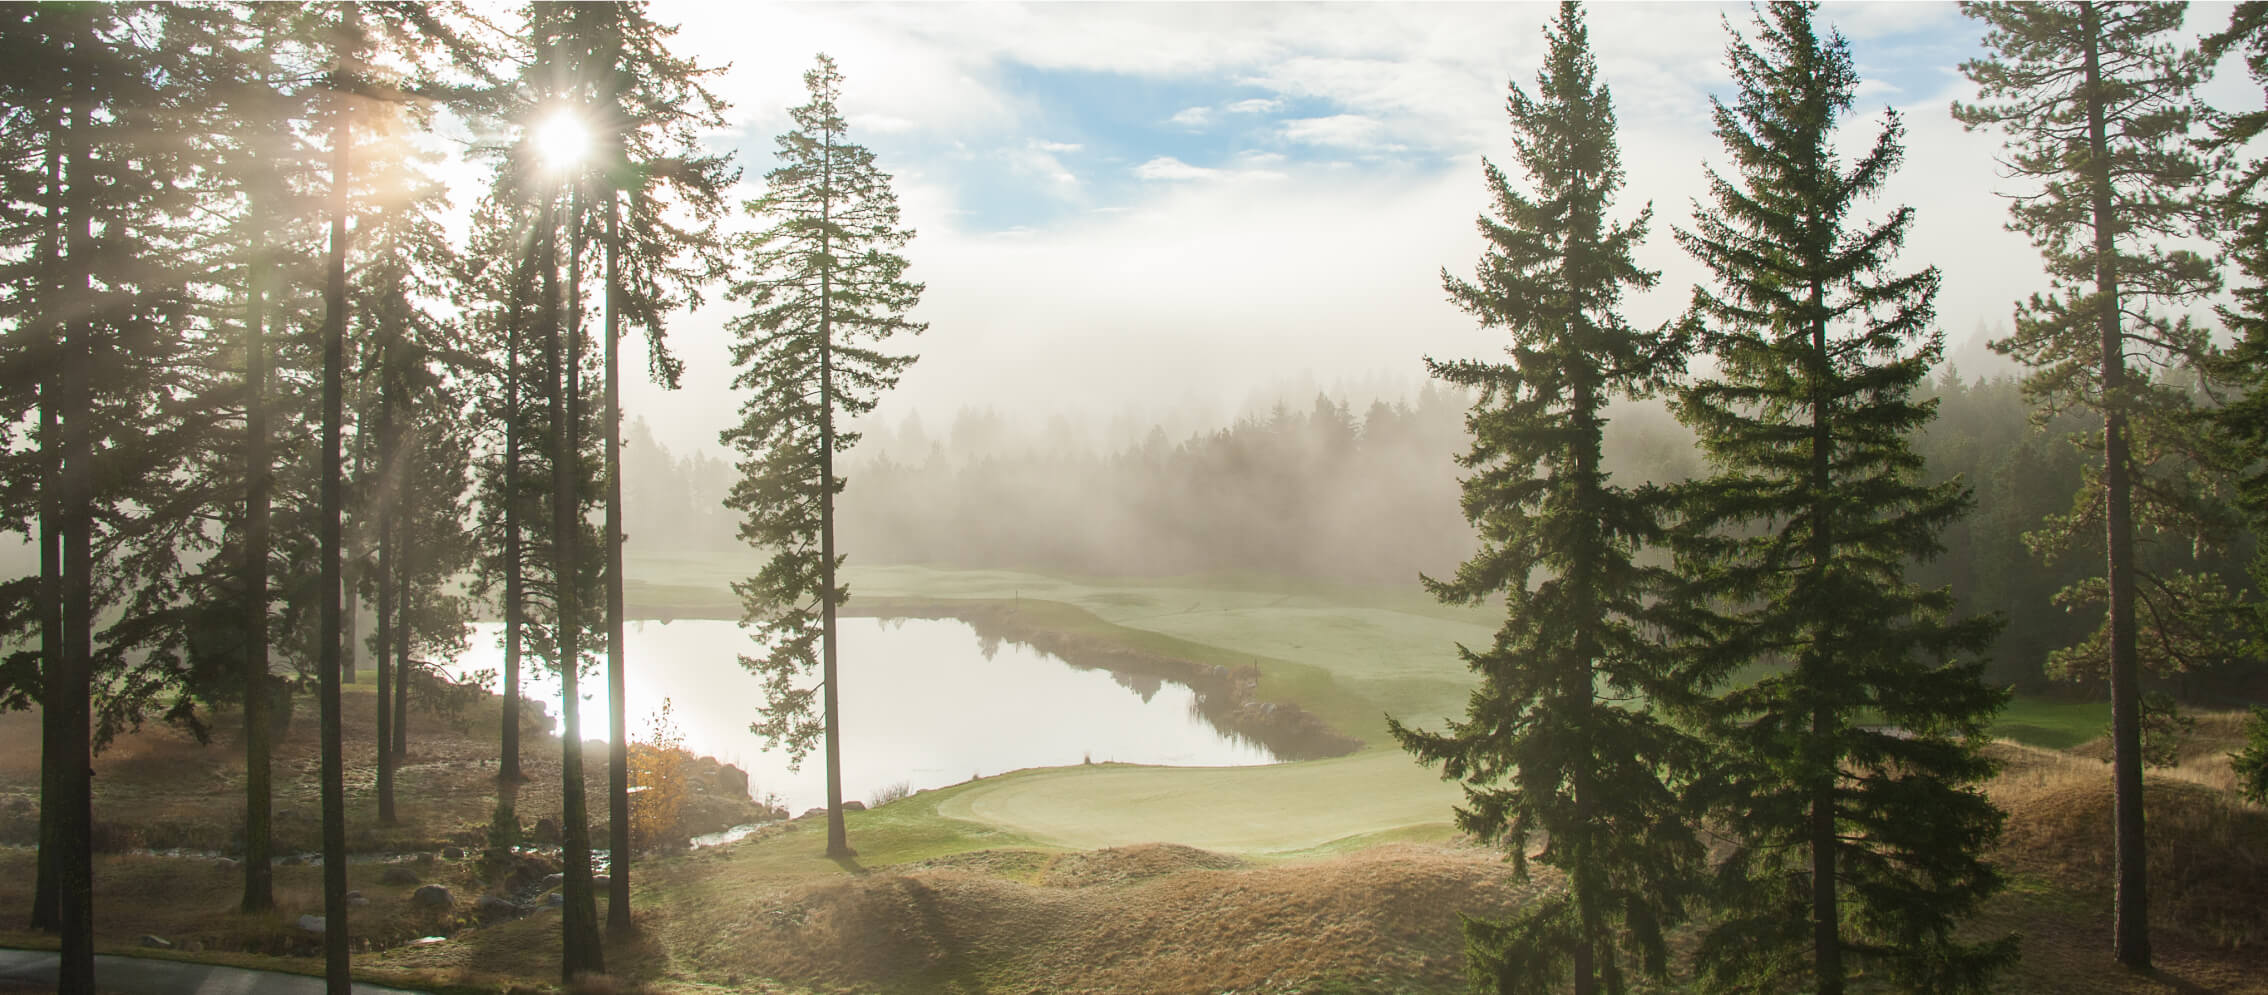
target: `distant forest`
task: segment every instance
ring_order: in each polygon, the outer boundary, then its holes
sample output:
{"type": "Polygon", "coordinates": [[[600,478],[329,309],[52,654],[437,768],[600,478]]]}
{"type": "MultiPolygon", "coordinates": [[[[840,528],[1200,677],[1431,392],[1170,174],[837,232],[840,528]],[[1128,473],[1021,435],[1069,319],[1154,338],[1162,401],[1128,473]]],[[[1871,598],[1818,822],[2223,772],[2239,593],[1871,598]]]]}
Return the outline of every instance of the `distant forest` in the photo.
{"type": "MultiPolygon", "coordinates": [[[[1430,383],[1408,399],[1355,407],[1323,392],[1301,409],[1286,404],[1178,439],[1153,426],[1138,442],[1100,443],[1058,419],[1042,430],[1023,429],[991,409],[963,409],[947,429],[931,434],[917,418],[871,427],[850,458],[840,513],[852,563],[913,563],[1119,576],[1248,574],[1415,588],[1420,573],[1443,577],[1472,552],[1473,534],[1459,507],[1457,454],[1465,444],[1466,397],[1430,383]]],[[[1912,571],[1917,585],[1952,588],[1964,612],[1998,611],[2007,621],[1990,659],[1990,677],[2036,691],[2064,688],[2093,695],[2098,684],[2058,681],[2044,670],[2049,651],[2082,640],[2097,622],[2097,611],[2068,612],[2053,596],[2097,565],[2101,549],[2077,550],[2049,566],[2027,549],[2023,535],[2070,506],[2091,443],[2082,417],[2034,426],[2013,377],[1968,380],[1948,369],[1928,387],[1939,411],[1918,442],[1936,480],[1962,476],[1974,493],[1974,507],[1944,534],[1945,552],[1912,571]]],[[[640,422],[630,424],[625,451],[626,529],[634,548],[655,551],[731,548],[736,518],[720,503],[735,474],[729,463],[705,453],[674,455],[640,422]]],[[[1655,404],[1620,407],[1608,429],[1608,469],[1620,480],[1676,482],[1703,468],[1691,434],[1655,404]]],[[[2210,570],[2234,590],[2249,592],[2253,537],[2240,531],[2226,548],[2158,542],[2147,549],[2158,565],[2210,570]]],[[[2246,661],[2232,659],[2188,673],[2176,689],[2191,698],[2242,693],[2246,661]]]]}

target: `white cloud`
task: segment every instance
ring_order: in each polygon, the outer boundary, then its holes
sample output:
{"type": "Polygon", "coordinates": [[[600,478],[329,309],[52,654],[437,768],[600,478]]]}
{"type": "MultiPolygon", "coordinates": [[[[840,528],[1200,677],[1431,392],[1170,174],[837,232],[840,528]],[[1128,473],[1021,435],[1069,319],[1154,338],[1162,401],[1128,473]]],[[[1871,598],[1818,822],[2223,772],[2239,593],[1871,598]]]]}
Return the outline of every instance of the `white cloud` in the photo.
{"type": "Polygon", "coordinates": [[[1224,109],[1232,113],[1247,114],[1269,113],[1282,109],[1284,102],[1277,98],[1251,98],[1226,104],[1224,109]]]}
{"type": "Polygon", "coordinates": [[[1355,150],[1373,150],[1388,146],[1380,139],[1386,129],[1378,120],[1363,115],[1341,114],[1324,117],[1296,119],[1283,122],[1279,135],[1286,141],[1301,144],[1355,150]]]}
{"type": "Polygon", "coordinates": [[[1074,153],[1082,150],[1083,145],[1076,143],[1066,143],[1034,139],[1030,144],[1030,147],[1046,152],[1062,154],[1074,153]]]}
{"type": "Polygon", "coordinates": [[[1140,164],[1134,168],[1135,174],[1143,180],[1184,181],[1212,178],[1221,174],[1220,170],[1194,166],[1170,156],[1159,156],[1140,164]]]}
{"type": "Polygon", "coordinates": [[[1213,112],[1210,107],[1193,106],[1178,111],[1168,119],[1169,123],[1186,128],[1200,129],[1212,124],[1213,112]]]}
{"type": "Polygon", "coordinates": [[[1004,149],[1000,154],[1018,174],[1040,180],[1049,194],[1063,200],[1077,200],[1082,194],[1082,185],[1079,177],[1066,167],[1051,148],[1056,144],[1034,141],[1019,149],[1004,149]]]}

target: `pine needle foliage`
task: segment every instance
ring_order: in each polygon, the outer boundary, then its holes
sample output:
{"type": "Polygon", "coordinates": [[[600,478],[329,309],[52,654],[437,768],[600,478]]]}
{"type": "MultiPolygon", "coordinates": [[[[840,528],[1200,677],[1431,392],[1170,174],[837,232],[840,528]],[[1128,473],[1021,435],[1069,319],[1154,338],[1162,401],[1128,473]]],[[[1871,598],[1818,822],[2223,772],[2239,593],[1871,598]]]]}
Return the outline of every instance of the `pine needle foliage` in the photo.
{"type": "Polygon", "coordinates": [[[1567,892],[1502,922],[1465,920],[1471,971],[1478,987],[1501,992],[1626,991],[1636,973],[1660,978],[1668,967],[1663,932],[1681,919],[1704,853],[1676,790],[1675,772],[1692,767],[1693,742],[1643,703],[1668,693],[1675,670],[1649,618],[1665,574],[1638,562],[1639,550],[1661,537],[1662,490],[1618,486],[1601,465],[1608,402],[1647,393],[1680,364],[1679,342],[1665,330],[1635,329],[1617,312],[1623,290],[1653,286],[1658,274],[1637,267],[1632,254],[1645,236],[1651,208],[1618,225],[1607,217],[1622,181],[1610,93],[1600,82],[1579,7],[1567,2],[1546,32],[1551,52],[1532,96],[1514,83],[1508,98],[1515,158],[1529,180],[1525,193],[1494,163],[1483,163],[1494,211],[1477,222],[1488,243],[1473,281],[1442,273],[1450,298],[1486,326],[1509,332],[1508,362],[1428,360],[1433,376],[1479,393],[1467,420],[1473,446],[1464,457],[1463,507],[1483,547],[1448,581],[1424,581],[1444,603],[1475,604],[1504,597],[1508,615],[1490,647],[1458,649],[1479,680],[1464,717],[1437,734],[1388,721],[1404,748],[1465,785],[1459,827],[1503,848],[1523,875],[1536,834],[1550,841],[1537,860],[1566,874],[1567,892]]]}
{"type": "MultiPolygon", "coordinates": [[[[2218,360],[2216,371],[2236,390],[2213,415],[2223,462],[2235,472],[2239,502],[2257,536],[2268,531],[2268,416],[2268,155],[2234,164],[2219,195],[2220,241],[2244,282],[2230,289],[2231,304],[2217,308],[2219,319],[2235,335],[2235,342],[2218,360]]],[[[2201,43],[2204,58],[2217,61],[2231,50],[2239,50],[2250,77],[2268,98],[2268,2],[2253,0],[2235,5],[2229,25],[2201,43]]],[[[2212,122],[2212,146],[2233,155],[2268,131],[2268,105],[2218,117],[2212,122]]],[[[2268,600],[2252,604],[2253,657],[2268,656],[2268,600]]],[[[2255,585],[2268,590],[2268,556],[2256,552],[2251,568],[2255,585]]]]}
{"type": "Polygon", "coordinates": [[[1703,983],[1712,990],[1841,990],[1851,970],[1878,967],[1902,990],[1979,990],[2015,953],[2014,938],[1964,943],[1954,930],[2001,882],[1981,856],[1999,835],[2003,817],[1978,788],[1994,767],[1979,751],[2006,691],[1986,686],[1977,660],[1998,629],[1995,619],[1952,619],[1952,595],[1907,582],[1908,564],[1940,552],[1939,535],[1970,503],[1965,483],[1927,484],[1912,437],[1933,415],[1935,405],[1914,396],[1943,347],[1933,323],[1938,270],[1897,273],[1890,267],[1915,215],[1905,206],[1872,223],[1858,215],[1901,163],[1903,124],[1893,111],[1871,145],[1846,168],[1833,140],[1859,83],[1846,42],[1814,28],[1815,5],[1780,3],[1759,10],[1754,42],[1735,33],[1727,57],[1738,94],[1731,106],[1714,100],[1715,129],[1734,168],[1730,177],[1711,171],[1709,200],[1678,241],[1712,272],[1714,289],[1697,287],[1690,317],[1719,372],[1682,390],[1675,409],[1700,438],[1713,472],[1685,488],[1677,548],[1696,685],[1722,690],[1695,711],[1720,766],[1697,796],[1730,838],[1712,892],[1720,907],[1696,954],[1703,983]]]}
{"type": "Polygon", "coordinates": [[[834,456],[855,444],[858,434],[837,429],[837,418],[865,415],[916,357],[885,351],[884,342],[898,333],[919,334],[927,325],[907,319],[924,286],[905,280],[906,259],[898,253],[914,233],[901,227],[896,197],[870,151],[850,141],[839,106],[842,76],[824,53],[804,78],[811,100],[789,110],[794,128],[778,137],[779,166],[766,174],[767,192],[744,206],[770,226],[739,239],[750,276],[730,289],[749,309],[730,323],[736,390],[750,391],[739,424],[719,436],[740,455],[738,480],[725,502],[746,516],[739,535],[773,555],[756,576],[734,585],[744,604],[743,624],[755,626],[764,651],[741,662],[764,680],[764,704],[752,729],[799,762],[824,737],[827,767],[830,854],[849,854],[842,821],[837,702],[835,617],[848,592],[837,581],[833,507],[844,481],[834,473],[834,456]],[[821,672],[819,684],[804,683],[815,668],[821,672]]]}

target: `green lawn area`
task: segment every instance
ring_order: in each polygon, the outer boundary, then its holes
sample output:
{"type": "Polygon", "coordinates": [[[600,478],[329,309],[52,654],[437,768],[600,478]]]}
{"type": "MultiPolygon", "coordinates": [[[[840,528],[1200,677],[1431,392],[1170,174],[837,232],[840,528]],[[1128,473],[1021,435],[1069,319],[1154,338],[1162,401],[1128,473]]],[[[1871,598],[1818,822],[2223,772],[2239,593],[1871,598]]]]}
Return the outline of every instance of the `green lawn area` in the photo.
{"type": "Polygon", "coordinates": [[[2107,702],[2064,702],[2019,696],[2011,699],[1996,721],[1993,732],[1998,737],[2050,749],[2067,749],[2102,735],[2110,722],[2110,708],[2107,702]]]}

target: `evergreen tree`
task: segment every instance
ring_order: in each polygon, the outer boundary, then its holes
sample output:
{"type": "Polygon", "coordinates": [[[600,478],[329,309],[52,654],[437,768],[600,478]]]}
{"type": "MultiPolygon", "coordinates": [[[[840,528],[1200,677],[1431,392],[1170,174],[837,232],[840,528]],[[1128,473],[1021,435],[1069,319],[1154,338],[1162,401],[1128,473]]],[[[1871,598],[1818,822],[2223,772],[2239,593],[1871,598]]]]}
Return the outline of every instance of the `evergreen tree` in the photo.
{"type": "MultiPolygon", "coordinates": [[[[2237,340],[2221,358],[2217,370],[2237,390],[2214,414],[2223,441],[2222,461],[2235,471],[2240,501],[2255,535],[2268,535],[2268,460],[2260,455],[2268,452],[2268,156],[2237,163],[2220,195],[2221,243],[2245,281],[2231,290],[2233,304],[2218,307],[2219,317],[2237,340]]],[[[2235,5],[2229,25],[2204,41],[2202,55],[2216,62],[2229,51],[2241,49],[2248,74],[2268,95],[2268,2],[2253,0],[2235,5]]],[[[2237,155],[2268,129],[2268,105],[2258,109],[2220,116],[2213,123],[2212,145],[2224,154],[2237,155]]],[[[2268,655],[2268,599],[2253,602],[2254,656],[2268,655]]],[[[2268,552],[2257,551],[2250,568],[2256,585],[2268,587],[2268,552]]]]}
{"type": "Polygon", "coordinates": [[[6,475],[7,529],[37,534],[42,575],[0,587],[0,612],[11,631],[27,624],[40,630],[40,648],[0,669],[0,701],[39,700],[43,713],[41,853],[31,921],[61,933],[60,990],[94,990],[90,755],[176,679],[152,673],[174,668],[183,553],[194,549],[166,487],[183,465],[197,427],[184,413],[202,404],[210,383],[196,373],[189,342],[184,217],[193,204],[181,183],[190,170],[184,118],[205,92],[197,64],[171,29],[176,10],[115,7],[26,7],[6,12],[0,86],[11,154],[0,175],[8,215],[5,343],[0,343],[0,399],[9,426],[36,425],[35,447],[19,454],[11,443],[6,475]],[[36,506],[36,527],[22,516],[36,506]]]}
{"type": "Polygon", "coordinates": [[[1468,805],[1456,813],[1461,829],[1504,848],[1523,875],[1534,833],[1550,841],[1538,860],[1565,873],[1567,891],[1503,922],[1465,921],[1473,977],[1500,992],[1556,991],[1571,976],[1575,993],[1627,991],[1626,958],[1657,979],[1667,972],[1664,930],[1680,921],[1704,852],[1679,796],[1675,773],[1693,763],[1692,742],[1658,712],[1629,703],[1674,695],[1674,666],[1652,620],[1663,571],[1637,563],[1640,548],[1661,538],[1662,491],[1615,485],[1600,463],[1609,401],[1647,392],[1673,374],[1683,359],[1674,335],[1632,328],[1616,311],[1624,288],[1647,288],[1658,278],[1632,261],[1651,212],[1619,225],[1607,218],[1622,181],[1610,95],[1599,82],[1578,6],[1568,1],[1547,33],[1550,53],[1533,98],[1513,84],[1508,101],[1515,153],[1535,193],[1521,193],[1495,164],[1483,162],[1494,211],[1478,223],[1488,242],[1475,283],[1442,274],[1451,298],[1485,326],[1509,331],[1511,362],[1428,362],[1433,375],[1480,395],[1467,420],[1473,447],[1465,457],[1464,508],[1483,545],[1450,582],[1425,581],[1443,602],[1474,605],[1505,597],[1508,617],[1489,648],[1458,650],[1480,679],[1465,717],[1440,734],[1389,724],[1405,748],[1463,782],[1468,805]]]}
{"type": "Polygon", "coordinates": [[[626,321],[646,332],[650,376],[661,385],[675,389],[682,364],[666,347],[665,317],[674,307],[698,305],[702,285],[724,275],[723,244],[716,228],[725,189],[739,178],[726,157],[701,152],[701,132],[723,126],[725,105],[701,84],[706,71],[669,53],[666,43],[676,30],[649,20],[644,3],[585,3],[569,7],[558,44],[574,53],[576,78],[588,81],[589,106],[583,109],[595,134],[593,195],[602,202],[593,221],[601,222],[604,321],[601,425],[605,513],[603,544],[609,720],[609,932],[619,935],[630,930],[630,813],[624,641],[622,500],[620,462],[619,343],[626,321]],[[659,208],[666,203],[678,217],[665,219],[659,208]]]}
{"type": "Polygon", "coordinates": [[[743,623],[759,626],[764,655],[742,657],[742,664],[764,678],[765,703],[755,729],[799,762],[824,735],[830,856],[851,856],[843,824],[839,745],[836,616],[848,593],[838,582],[833,506],[844,481],[834,474],[835,455],[854,446],[858,434],[838,429],[837,418],[866,415],[916,357],[881,350],[894,333],[919,334],[927,325],[907,320],[924,287],[904,280],[905,259],[896,253],[914,234],[900,227],[896,197],[870,151],[849,141],[839,106],[841,78],[832,59],[822,54],[804,79],[811,100],[789,110],[794,129],[778,137],[779,166],[766,174],[767,192],[745,208],[771,225],[738,240],[752,274],[730,290],[750,310],[732,320],[735,388],[753,392],[741,406],[742,422],[719,437],[743,457],[727,505],[747,515],[739,535],[752,545],[774,551],[761,573],[733,586],[745,605],[743,623]],[[816,663],[820,685],[802,685],[816,663]]]}
{"type": "Polygon", "coordinates": [[[1953,114],[1969,128],[1998,127],[2008,135],[2008,168],[2040,189],[2011,200],[2011,228],[2027,233],[2042,253],[2054,290],[2017,304],[2014,334],[1994,347],[2033,368],[2024,389],[2041,413],[2083,408],[2100,414],[2099,459],[2090,465],[2069,513],[2052,517],[2030,539],[2036,550],[2053,557],[2101,535],[2104,572],[2065,591],[2072,607],[2101,607],[2103,622],[2094,635],[2060,656],[2064,669],[2109,675],[2116,820],[2116,957],[2136,971],[2150,967],[2141,740],[2142,603],[2161,622],[2224,609],[2217,585],[2194,575],[2153,576],[2145,570],[2142,548],[2155,536],[2190,544],[2211,523],[2195,459],[2191,394],[2165,378],[2154,380],[2129,368],[2130,356],[2162,368],[2202,363],[2211,351],[2205,330],[2152,309],[2196,299],[2219,285],[2210,260],[2168,242],[2197,231],[2209,211],[2201,190],[2210,170],[2186,139],[2197,112],[2193,92],[2207,65],[2168,41],[2183,19],[2183,4],[2067,2],[1963,4],[1964,13],[1985,23],[1988,57],[1963,64],[1980,89],[1980,103],[1954,106],[1953,114]]]}
{"type": "Polygon", "coordinates": [[[1969,505],[1961,482],[1926,485],[1910,439],[1934,409],[1912,397],[1943,349],[1932,323],[1937,270],[1892,274],[1891,259],[1913,221],[1910,207],[1872,224],[1855,215],[1900,164],[1903,126],[1893,111],[1870,147],[1846,170],[1832,140],[1858,83],[1846,42],[1814,30],[1815,5],[1786,3],[1760,10],[1756,45],[1736,35],[1727,56],[1739,95],[1732,106],[1714,101],[1715,130],[1736,169],[1731,179],[1712,171],[1710,203],[1678,240],[1713,273],[1716,289],[1696,288],[1692,315],[1719,373],[1680,392],[1678,415],[1697,432],[1714,472],[1686,487],[1676,567],[1691,589],[1676,601],[1710,613],[1690,620],[1697,686],[1725,688],[1698,712],[1722,766],[1701,796],[1734,838],[1714,889],[1723,907],[1697,954],[1712,988],[1841,991],[1853,966],[1882,965],[1895,985],[1918,991],[1978,990],[2015,953],[2014,938],[1968,944],[1954,930],[2001,881],[1980,855],[1997,838],[2003,818],[1978,787],[1994,768],[1979,749],[2005,693],[1981,682],[1982,663],[1956,661],[1987,646],[1997,625],[1990,619],[1953,620],[1949,591],[1919,589],[1904,576],[1910,562],[1939,552],[1939,533],[1969,505]],[[1766,674],[1736,681],[1758,663],[1766,674]]]}

